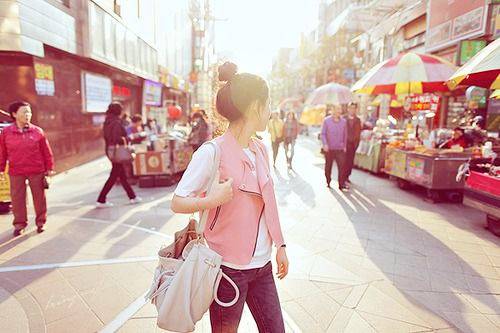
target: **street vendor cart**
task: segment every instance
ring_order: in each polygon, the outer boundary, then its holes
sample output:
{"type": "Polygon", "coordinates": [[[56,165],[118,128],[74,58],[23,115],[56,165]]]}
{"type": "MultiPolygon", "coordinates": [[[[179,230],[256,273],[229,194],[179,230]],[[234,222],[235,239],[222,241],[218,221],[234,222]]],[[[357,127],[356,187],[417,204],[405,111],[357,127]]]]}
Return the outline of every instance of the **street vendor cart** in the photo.
{"type": "Polygon", "coordinates": [[[354,164],[357,168],[369,171],[376,174],[381,173],[384,168],[385,154],[387,142],[380,140],[371,139],[366,142],[366,145],[364,145],[363,139],[355,154],[354,164]]]}
{"type": "Polygon", "coordinates": [[[471,157],[471,153],[467,152],[456,152],[449,150],[426,152],[410,151],[394,148],[387,148],[385,166],[385,172],[396,179],[400,188],[406,189],[413,184],[421,186],[427,189],[427,195],[434,203],[444,198],[458,202],[462,200],[464,181],[456,182],[456,170],[471,157]]]}
{"type": "Polygon", "coordinates": [[[147,187],[170,186],[176,183],[180,178],[187,167],[192,156],[193,152],[192,146],[188,143],[187,134],[180,130],[170,129],[166,134],[158,136],[155,141],[146,147],[140,146],[135,146],[135,158],[133,164],[134,175],[139,178],[139,187],[147,187]]]}
{"type": "Polygon", "coordinates": [[[465,182],[464,195],[464,199],[463,203],[468,206],[478,209],[486,214],[486,221],[488,229],[497,236],[500,236],[500,158],[490,159],[480,158],[482,159],[474,159],[469,162],[470,171],[465,182]]]}

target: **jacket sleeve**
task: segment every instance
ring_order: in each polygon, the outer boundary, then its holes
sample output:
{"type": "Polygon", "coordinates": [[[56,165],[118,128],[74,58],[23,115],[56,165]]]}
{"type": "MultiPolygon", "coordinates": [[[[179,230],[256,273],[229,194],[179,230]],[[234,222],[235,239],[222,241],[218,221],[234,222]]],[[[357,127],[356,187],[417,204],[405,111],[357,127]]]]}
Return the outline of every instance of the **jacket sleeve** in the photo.
{"type": "Polygon", "coordinates": [[[41,151],[43,155],[46,171],[50,171],[54,170],[54,158],[52,150],[48,141],[43,131],[41,132],[42,138],[40,142],[41,147],[41,151]]]}
{"type": "Polygon", "coordinates": [[[111,132],[112,144],[122,144],[124,141],[124,137],[126,141],[128,139],[127,132],[124,126],[122,126],[119,122],[115,122],[111,128],[111,132]]]}
{"type": "Polygon", "coordinates": [[[4,133],[1,133],[0,136],[0,172],[4,172],[6,167],[7,159],[7,153],[5,141],[5,137],[4,133]]]}
{"type": "Polygon", "coordinates": [[[356,145],[358,145],[360,141],[361,127],[361,120],[358,118],[356,118],[355,127],[355,139],[356,145]]]}
{"type": "Polygon", "coordinates": [[[328,146],[327,139],[327,127],[326,118],[323,122],[321,133],[321,138],[323,146],[328,146]]]}
{"type": "Polygon", "coordinates": [[[346,148],[347,146],[347,121],[344,121],[343,132],[342,141],[343,139],[342,143],[342,146],[346,148]]]}

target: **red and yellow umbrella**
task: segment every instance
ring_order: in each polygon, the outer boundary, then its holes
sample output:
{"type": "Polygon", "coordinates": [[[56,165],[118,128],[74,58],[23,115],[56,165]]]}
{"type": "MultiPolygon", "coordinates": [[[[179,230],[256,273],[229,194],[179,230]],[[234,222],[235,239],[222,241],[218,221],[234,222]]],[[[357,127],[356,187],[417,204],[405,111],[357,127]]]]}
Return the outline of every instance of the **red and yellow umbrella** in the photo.
{"type": "Polygon", "coordinates": [[[458,71],[451,76],[448,81],[448,85],[452,90],[459,85],[472,86],[478,86],[490,89],[500,89],[500,39],[497,39],[482,50],[461,67],[458,71]]]}
{"type": "Polygon", "coordinates": [[[443,91],[449,91],[448,87],[444,84],[457,68],[454,65],[444,59],[431,55],[409,52],[395,57],[380,63],[367,72],[361,79],[354,84],[351,90],[357,93],[377,95],[382,94],[400,95],[407,94],[416,94],[429,93],[443,91]]]}

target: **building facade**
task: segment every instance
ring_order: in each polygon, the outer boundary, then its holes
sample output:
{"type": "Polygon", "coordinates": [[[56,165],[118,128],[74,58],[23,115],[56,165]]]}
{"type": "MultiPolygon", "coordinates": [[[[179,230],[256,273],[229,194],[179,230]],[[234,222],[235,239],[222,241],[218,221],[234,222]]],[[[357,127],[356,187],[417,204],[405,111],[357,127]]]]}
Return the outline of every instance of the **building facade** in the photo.
{"type": "Polygon", "coordinates": [[[54,150],[57,170],[61,171],[103,155],[104,151],[101,129],[107,105],[114,100],[120,101],[128,113],[148,115],[148,111],[156,111],[156,115],[166,116],[166,101],[169,95],[168,91],[171,87],[179,101],[183,100],[185,107],[189,107],[183,76],[187,76],[191,61],[183,56],[183,36],[176,39],[164,32],[170,31],[173,20],[160,16],[167,13],[183,11],[172,5],[172,11],[159,10],[163,2],[156,0],[132,0],[128,1],[104,0],[1,0],[0,5],[0,77],[8,83],[0,88],[0,108],[6,109],[13,100],[26,100],[32,104],[34,112],[34,123],[44,128],[54,150]],[[161,68],[165,68],[171,75],[161,83],[161,68]],[[179,73],[172,72],[169,66],[179,73]]]}

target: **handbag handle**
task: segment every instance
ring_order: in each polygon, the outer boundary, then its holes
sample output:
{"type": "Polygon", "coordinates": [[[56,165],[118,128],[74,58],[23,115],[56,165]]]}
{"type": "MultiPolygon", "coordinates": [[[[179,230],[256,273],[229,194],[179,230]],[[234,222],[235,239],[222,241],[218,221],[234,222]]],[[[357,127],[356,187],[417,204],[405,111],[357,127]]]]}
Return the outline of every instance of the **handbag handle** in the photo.
{"type": "MultiPolygon", "coordinates": [[[[213,146],[215,151],[214,158],[214,165],[211,172],[208,185],[207,194],[211,193],[214,184],[219,181],[220,154],[220,150],[217,144],[213,141],[207,141],[205,144],[213,146]]],[[[203,234],[208,217],[209,213],[209,209],[205,209],[205,210],[201,212],[200,222],[197,225],[196,231],[199,236],[200,234],[203,238],[203,234]]]]}
{"type": "Polygon", "coordinates": [[[217,278],[216,282],[214,286],[214,296],[216,303],[223,307],[230,307],[234,305],[238,301],[240,294],[239,288],[238,287],[232,279],[224,273],[221,271],[217,278]],[[235,291],[235,296],[233,300],[229,302],[226,303],[219,300],[218,295],[218,289],[222,278],[226,279],[228,281],[235,291]]]}

